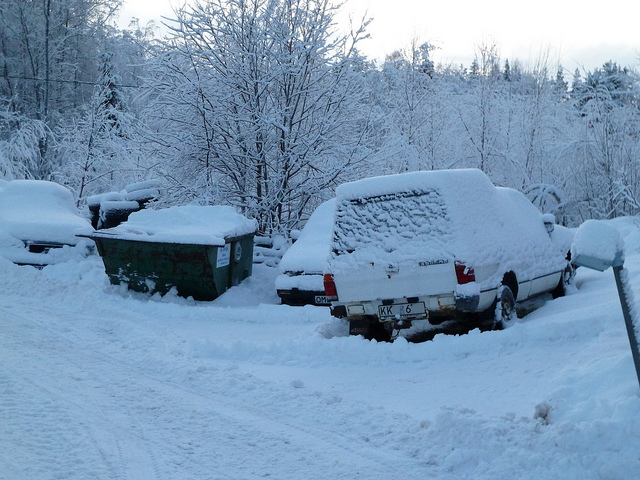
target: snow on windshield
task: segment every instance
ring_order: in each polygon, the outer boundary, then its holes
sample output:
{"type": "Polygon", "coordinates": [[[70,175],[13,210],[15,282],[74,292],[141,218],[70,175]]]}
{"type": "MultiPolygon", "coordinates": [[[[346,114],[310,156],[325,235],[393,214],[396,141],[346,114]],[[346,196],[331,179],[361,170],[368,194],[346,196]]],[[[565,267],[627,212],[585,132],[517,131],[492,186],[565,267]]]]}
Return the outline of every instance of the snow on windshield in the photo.
{"type": "Polygon", "coordinates": [[[52,182],[35,180],[14,180],[0,185],[0,232],[0,236],[8,243],[8,237],[24,241],[65,244],[74,245],[79,241],[75,234],[89,234],[94,231],[87,219],[81,217],[74,203],[72,193],[61,185],[52,182]]]}
{"type": "Polygon", "coordinates": [[[257,226],[256,219],[249,219],[238,213],[230,206],[192,206],[176,206],[164,209],[156,210],[147,209],[132,213],[127,221],[116,227],[97,232],[95,236],[116,236],[123,239],[149,241],[168,243],[181,243],[202,244],[224,246],[225,239],[229,239],[255,233],[257,226]]]}

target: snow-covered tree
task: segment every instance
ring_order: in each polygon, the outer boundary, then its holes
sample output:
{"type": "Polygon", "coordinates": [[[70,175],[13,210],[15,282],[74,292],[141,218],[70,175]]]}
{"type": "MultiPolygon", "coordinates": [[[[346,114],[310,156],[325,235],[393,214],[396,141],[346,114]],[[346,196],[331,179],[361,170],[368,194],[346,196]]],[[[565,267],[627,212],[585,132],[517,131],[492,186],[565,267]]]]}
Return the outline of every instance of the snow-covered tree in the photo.
{"type": "Polygon", "coordinates": [[[382,110],[386,128],[385,153],[381,166],[384,172],[393,173],[415,170],[450,168],[460,164],[458,135],[455,117],[452,113],[453,97],[450,93],[454,82],[448,77],[436,72],[430,57],[433,46],[414,39],[408,48],[394,52],[388,56],[376,78],[379,87],[374,90],[377,102],[382,110]]]}
{"type": "Polygon", "coordinates": [[[12,110],[11,105],[3,105],[0,110],[0,178],[9,180],[16,179],[32,178],[34,172],[38,171],[40,162],[39,145],[47,135],[46,125],[41,120],[32,119],[12,110]]]}
{"type": "Polygon", "coordinates": [[[167,53],[159,59],[154,82],[158,100],[152,107],[161,134],[157,144],[169,159],[170,167],[167,173],[180,188],[181,195],[190,194],[206,201],[225,201],[239,206],[259,220],[261,231],[268,232],[291,228],[315,197],[323,197],[333,185],[355,175],[369,152],[367,143],[368,111],[363,108],[365,95],[363,76],[359,71],[360,59],[356,47],[364,33],[364,25],[344,36],[335,31],[333,19],[337,9],[327,0],[208,0],[194,3],[192,7],[179,11],[167,53]]]}
{"type": "Polygon", "coordinates": [[[91,103],[84,108],[80,116],[61,131],[62,138],[58,147],[61,169],[59,176],[61,183],[65,183],[76,192],[78,199],[94,194],[121,188],[126,184],[144,177],[144,164],[141,160],[138,138],[141,134],[136,119],[126,108],[121,89],[121,80],[112,61],[113,54],[104,54],[103,59],[103,69],[95,87],[91,103]]]}
{"type": "Polygon", "coordinates": [[[493,165],[496,160],[502,160],[499,133],[502,102],[498,101],[500,80],[499,65],[500,59],[495,45],[485,45],[478,47],[478,54],[474,59],[469,80],[469,91],[471,95],[465,96],[466,102],[458,105],[458,115],[466,133],[465,140],[469,142],[472,157],[467,159],[468,166],[476,167],[488,174],[495,170],[493,165]]]}
{"type": "Polygon", "coordinates": [[[29,175],[38,178],[49,178],[55,168],[50,153],[50,146],[54,143],[52,135],[67,114],[87,102],[91,97],[91,83],[96,77],[99,66],[97,59],[99,52],[98,46],[105,36],[109,22],[120,5],[122,0],[3,0],[0,4],[0,70],[2,78],[0,82],[0,97],[10,102],[13,110],[28,119],[44,122],[47,134],[38,141],[37,162],[29,165],[29,175]]]}

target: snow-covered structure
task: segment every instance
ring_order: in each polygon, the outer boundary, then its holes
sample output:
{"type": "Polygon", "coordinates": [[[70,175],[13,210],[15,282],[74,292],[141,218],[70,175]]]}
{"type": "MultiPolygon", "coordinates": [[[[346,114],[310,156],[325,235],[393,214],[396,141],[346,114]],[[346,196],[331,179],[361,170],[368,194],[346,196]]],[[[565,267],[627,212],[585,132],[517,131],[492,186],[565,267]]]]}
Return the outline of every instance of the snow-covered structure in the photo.
{"type": "Polygon", "coordinates": [[[498,305],[513,310],[515,301],[552,290],[558,286],[568,265],[567,258],[571,243],[571,232],[551,224],[519,191],[494,186],[483,172],[473,169],[426,171],[371,178],[338,186],[333,239],[329,267],[333,280],[326,289],[334,295],[333,310],[335,315],[348,318],[353,326],[359,322],[368,333],[372,322],[403,328],[415,319],[420,320],[455,316],[460,312],[478,313],[491,309],[499,296],[498,305]]]}

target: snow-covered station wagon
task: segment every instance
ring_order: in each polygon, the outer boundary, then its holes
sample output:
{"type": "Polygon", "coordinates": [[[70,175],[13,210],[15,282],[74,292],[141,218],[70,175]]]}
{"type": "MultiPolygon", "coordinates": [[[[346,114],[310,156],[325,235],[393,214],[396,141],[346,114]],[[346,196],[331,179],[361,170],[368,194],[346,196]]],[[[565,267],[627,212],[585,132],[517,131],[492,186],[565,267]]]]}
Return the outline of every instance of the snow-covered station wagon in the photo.
{"type": "Polygon", "coordinates": [[[554,225],[553,215],[543,215],[519,191],[494,186],[487,176],[478,169],[426,171],[366,179],[341,185],[337,190],[335,221],[328,270],[324,280],[326,295],[332,299],[332,315],[349,320],[350,333],[381,340],[389,340],[393,332],[410,327],[418,320],[438,325],[447,319],[476,322],[489,328],[498,328],[515,317],[515,303],[548,292],[561,295],[571,273],[568,254],[573,236],[568,229],[554,225]]]}

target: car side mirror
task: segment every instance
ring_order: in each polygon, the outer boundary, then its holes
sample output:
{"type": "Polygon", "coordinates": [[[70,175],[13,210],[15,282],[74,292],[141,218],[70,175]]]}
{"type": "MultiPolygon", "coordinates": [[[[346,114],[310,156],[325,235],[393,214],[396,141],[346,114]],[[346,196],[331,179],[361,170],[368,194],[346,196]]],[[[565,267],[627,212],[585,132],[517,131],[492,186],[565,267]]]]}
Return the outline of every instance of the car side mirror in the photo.
{"type": "Polygon", "coordinates": [[[555,222],[556,220],[554,215],[549,213],[541,215],[546,229],[549,234],[553,232],[555,227],[555,222]]]}

